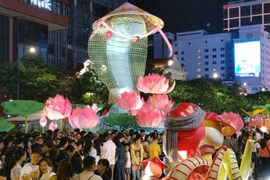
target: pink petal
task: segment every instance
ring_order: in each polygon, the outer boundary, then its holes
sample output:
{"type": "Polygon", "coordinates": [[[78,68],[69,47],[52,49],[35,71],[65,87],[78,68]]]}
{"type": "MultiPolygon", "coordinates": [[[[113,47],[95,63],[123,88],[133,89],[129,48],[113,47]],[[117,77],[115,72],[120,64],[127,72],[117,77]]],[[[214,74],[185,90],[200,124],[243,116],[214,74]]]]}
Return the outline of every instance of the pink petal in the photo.
{"type": "Polygon", "coordinates": [[[40,125],[43,126],[43,127],[47,125],[47,119],[45,115],[43,115],[40,119],[40,125]]]}

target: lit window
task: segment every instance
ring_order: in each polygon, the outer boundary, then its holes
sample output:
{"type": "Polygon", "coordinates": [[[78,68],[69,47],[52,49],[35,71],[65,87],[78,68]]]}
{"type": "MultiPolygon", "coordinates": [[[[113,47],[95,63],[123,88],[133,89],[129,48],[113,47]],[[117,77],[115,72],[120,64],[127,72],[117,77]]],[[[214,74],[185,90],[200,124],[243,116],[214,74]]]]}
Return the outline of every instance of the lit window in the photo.
{"type": "Polygon", "coordinates": [[[213,71],[216,71],[217,70],[216,66],[214,69],[213,67],[213,71]]]}
{"type": "Polygon", "coordinates": [[[197,59],[200,59],[201,57],[202,56],[197,56],[197,59]]]}
{"type": "Polygon", "coordinates": [[[200,66],[202,64],[199,62],[197,62],[197,65],[200,66]]]}
{"type": "Polygon", "coordinates": [[[197,72],[201,72],[201,69],[199,68],[198,67],[197,72]]]}
{"type": "Polygon", "coordinates": [[[202,50],[197,50],[197,53],[200,53],[201,51],[202,50]]]}
{"type": "Polygon", "coordinates": [[[197,75],[197,78],[201,78],[202,76],[201,75],[197,75]]]}

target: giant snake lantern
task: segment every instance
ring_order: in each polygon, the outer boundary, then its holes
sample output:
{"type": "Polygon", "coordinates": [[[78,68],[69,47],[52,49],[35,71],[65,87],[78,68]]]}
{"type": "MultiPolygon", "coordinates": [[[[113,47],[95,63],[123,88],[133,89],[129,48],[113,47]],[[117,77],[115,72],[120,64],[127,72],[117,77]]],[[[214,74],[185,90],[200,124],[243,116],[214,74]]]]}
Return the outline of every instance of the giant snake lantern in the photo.
{"type": "Polygon", "coordinates": [[[116,98],[122,93],[126,91],[135,91],[135,84],[139,76],[144,76],[147,54],[148,43],[147,38],[148,36],[158,32],[162,35],[170,50],[170,55],[172,55],[172,47],[164,33],[161,30],[164,25],[163,21],[160,19],[129,3],[126,3],[95,22],[93,25],[93,30],[88,43],[88,51],[90,59],[94,62],[97,73],[99,77],[109,90],[109,103],[113,104],[109,112],[114,114],[121,113],[127,113],[127,111],[119,108],[115,102],[116,98]]]}

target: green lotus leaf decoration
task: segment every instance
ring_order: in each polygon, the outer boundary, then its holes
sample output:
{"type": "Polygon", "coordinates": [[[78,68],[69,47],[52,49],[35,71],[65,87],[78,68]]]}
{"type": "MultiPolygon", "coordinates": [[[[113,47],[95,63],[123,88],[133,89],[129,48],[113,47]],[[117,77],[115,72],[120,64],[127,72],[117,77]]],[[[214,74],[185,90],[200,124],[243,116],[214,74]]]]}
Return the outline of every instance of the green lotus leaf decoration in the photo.
{"type": "Polygon", "coordinates": [[[103,120],[109,124],[113,125],[122,126],[126,126],[135,122],[136,122],[136,117],[128,115],[129,114],[111,114],[108,116],[103,117],[103,120]]]}
{"type": "Polygon", "coordinates": [[[25,117],[25,133],[29,132],[28,131],[28,129],[27,116],[37,113],[43,110],[44,106],[44,103],[40,103],[36,101],[30,100],[15,100],[11,101],[6,101],[1,103],[1,104],[4,108],[4,113],[8,115],[18,116],[22,116],[25,117]]]}
{"type": "Polygon", "coordinates": [[[0,132],[8,132],[14,128],[15,126],[13,123],[9,122],[4,118],[0,118],[0,132]]]}

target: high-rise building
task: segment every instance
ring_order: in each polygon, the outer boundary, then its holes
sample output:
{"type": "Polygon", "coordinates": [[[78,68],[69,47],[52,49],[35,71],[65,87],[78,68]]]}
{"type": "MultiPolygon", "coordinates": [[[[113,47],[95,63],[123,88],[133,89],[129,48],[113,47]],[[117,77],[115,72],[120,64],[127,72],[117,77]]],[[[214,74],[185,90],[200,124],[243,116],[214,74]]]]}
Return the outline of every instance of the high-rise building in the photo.
{"type": "Polygon", "coordinates": [[[67,29],[58,31],[51,31],[49,34],[49,46],[48,50],[49,58],[49,63],[55,67],[64,69],[76,66],[77,63],[82,63],[88,59],[88,53],[87,48],[88,40],[92,31],[92,24],[98,19],[102,17],[121,5],[128,0],[69,0],[66,14],[68,17],[69,25],[67,29]]]}
{"type": "Polygon", "coordinates": [[[265,30],[269,32],[270,30],[270,1],[268,0],[240,0],[238,1],[232,1],[228,3],[229,4],[223,6],[223,27],[224,31],[232,31],[237,30],[242,26],[247,26],[252,25],[261,24],[265,26],[265,30]]]}
{"type": "Polygon", "coordinates": [[[30,47],[34,46],[36,50],[36,54],[43,57],[47,63],[48,60],[48,32],[58,30],[64,29],[68,27],[68,19],[65,15],[67,0],[55,1],[57,0],[1,0],[0,3],[0,63],[12,62],[20,59],[30,48],[30,47]]]}

